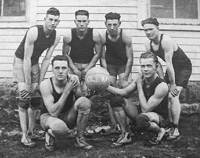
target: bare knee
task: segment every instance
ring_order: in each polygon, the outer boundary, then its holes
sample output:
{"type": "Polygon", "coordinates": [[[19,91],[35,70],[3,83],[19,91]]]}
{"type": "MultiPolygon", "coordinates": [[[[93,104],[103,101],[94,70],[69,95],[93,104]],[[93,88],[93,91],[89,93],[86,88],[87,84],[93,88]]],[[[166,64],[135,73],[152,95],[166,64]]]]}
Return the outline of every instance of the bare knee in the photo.
{"type": "Polygon", "coordinates": [[[77,99],[75,103],[75,110],[79,111],[78,112],[78,113],[89,114],[91,107],[91,102],[88,98],[84,97],[81,97],[77,99]]]}

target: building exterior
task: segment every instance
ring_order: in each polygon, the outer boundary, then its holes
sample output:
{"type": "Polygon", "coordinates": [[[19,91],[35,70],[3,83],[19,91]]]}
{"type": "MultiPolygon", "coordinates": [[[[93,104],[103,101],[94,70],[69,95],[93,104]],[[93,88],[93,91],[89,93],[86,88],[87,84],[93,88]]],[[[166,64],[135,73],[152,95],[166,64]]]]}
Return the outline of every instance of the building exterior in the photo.
{"type": "MultiPolygon", "coordinates": [[[[50,0],[0,0],[0,78],[12,78],[12,65],[14,53],[29,26],[36,24],[42,24],[46,10],[50,7],[57,7],[61,13],[61,21],[57,30],[62,34],[64,34],[66,28],[70,28],[75,26],[73,21],[74,19],[74,12],[79,9],[87,9],[90,13],[90,27],[98,29],[101,31],[105,29],[104,20],[105,22],[104,14],[110,12],[117,12],[121,14],[121,19],[122,23],[121,27],[127,30],[132,38],[134,57],[133,74],[139,71],[139,61],[138,59],[140,55],[144,50],[144,42],[147,40],[140,24],[141,20],[147,17],[152,16],[160,17],[159,20],[161,23],[160,28],[162,32],[171,35],[185,51],[192,61],[193,67],[193,71],[190,80],[193,81],[200,81],[200,0],[126,0],[50,0]]],[[[62,44],[62,39],[54,52],[54,55],[61,54],[62,44]]],[[[47,76],[51,74],[48,72],[47,76]]]]}

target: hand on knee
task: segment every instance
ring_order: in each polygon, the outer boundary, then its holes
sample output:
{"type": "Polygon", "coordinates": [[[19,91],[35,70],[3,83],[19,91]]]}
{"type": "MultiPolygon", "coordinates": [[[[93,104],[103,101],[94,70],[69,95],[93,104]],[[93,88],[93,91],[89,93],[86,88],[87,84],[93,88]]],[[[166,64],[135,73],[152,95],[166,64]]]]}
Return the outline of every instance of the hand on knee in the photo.
{"type": "Polygon", "coordinates": [[[136,126],[138,130],[143,130],[148,129],[150,125],[149,120],[149,118],[145,115],[141,114],[137,116],[136,119],[136,126]]]}
{"type": "Polygon", "coordinates": [[[79,97],[75,103],[75,109],[79,112],[77,113],[88,114],[90,113],[91,106],[91,102],[88,98],[84,97],[80,97],[80,99],[79,97]]]}

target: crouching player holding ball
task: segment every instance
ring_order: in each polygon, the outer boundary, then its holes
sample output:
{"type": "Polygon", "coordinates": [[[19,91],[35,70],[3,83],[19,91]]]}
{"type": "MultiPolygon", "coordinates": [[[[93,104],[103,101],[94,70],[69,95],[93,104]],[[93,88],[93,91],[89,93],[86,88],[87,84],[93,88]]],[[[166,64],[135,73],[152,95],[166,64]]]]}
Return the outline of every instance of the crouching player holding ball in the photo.
{"type": "Polygon", "coordinates": [[[165,133],[164,124],[168,117],[168,87],[164,80],[160,78],[157,74],[157,69],[158,59],[154,54],[150,52],[145,53],[141,54],[140,59],[141,74],[138,75],[137,79],[130,84],[130,85],[125,88],[121,89],[110,86],[106,89],[112,93],[117,94],[121,96],[129,96],[133,91],[137,89],[139,98],[139,104],[140,104],[139,108],[133,104],[119,104],[121,102],[116,103],[113,101],[111,105],[113,109],[115,117],[116,117],[119,124],[123,130],[121,135],[117,141],[112,144],[118,146],[131,142],[131,138],[130,135],[127,135],[127,127],[125,127],[126,117],[127,116],[134,122],[136,123],[136,129],[141,130],[154,131],[157,135],[156,139],[149,141],[153,144],[158,144],[162,139],[165,133]]]}

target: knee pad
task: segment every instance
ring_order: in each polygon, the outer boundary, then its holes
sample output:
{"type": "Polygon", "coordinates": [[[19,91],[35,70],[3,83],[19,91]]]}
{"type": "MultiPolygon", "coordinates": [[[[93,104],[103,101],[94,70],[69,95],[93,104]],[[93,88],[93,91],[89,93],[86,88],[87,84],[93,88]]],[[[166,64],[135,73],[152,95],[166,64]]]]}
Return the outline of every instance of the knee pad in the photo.
{"type": "Polygon", "coordinates": [[[28,109],[30,106],[30,99],[24,99],[20,98],[20,100],[19,98],[17,102],[19,107],[24,109],[28,109]]]}
{"type": "Polygon", "coordinates": [[[136,117],[136,128],[139,130],[144,130],[148,128],[149,128],[150,125],[149,120],[149,119],[146,115],[140,114],[140,115],[136,117]]]}
{"type": "Polygon", "coordinates": [[[124,97],[118,96],[113,96],[110,100],[110,104],[112,108],[118,107],[122,107],[125,103],[124,99],[122,98],[124,97]]]}
{"type": "Polygon", "coordinates": [[[91,107],[91,102],[88,98],[84,97],[81,97],[77,99],[75,103],[75,108],[78,112],[79,113],[85,114],[89,114],[91,107]]]}

